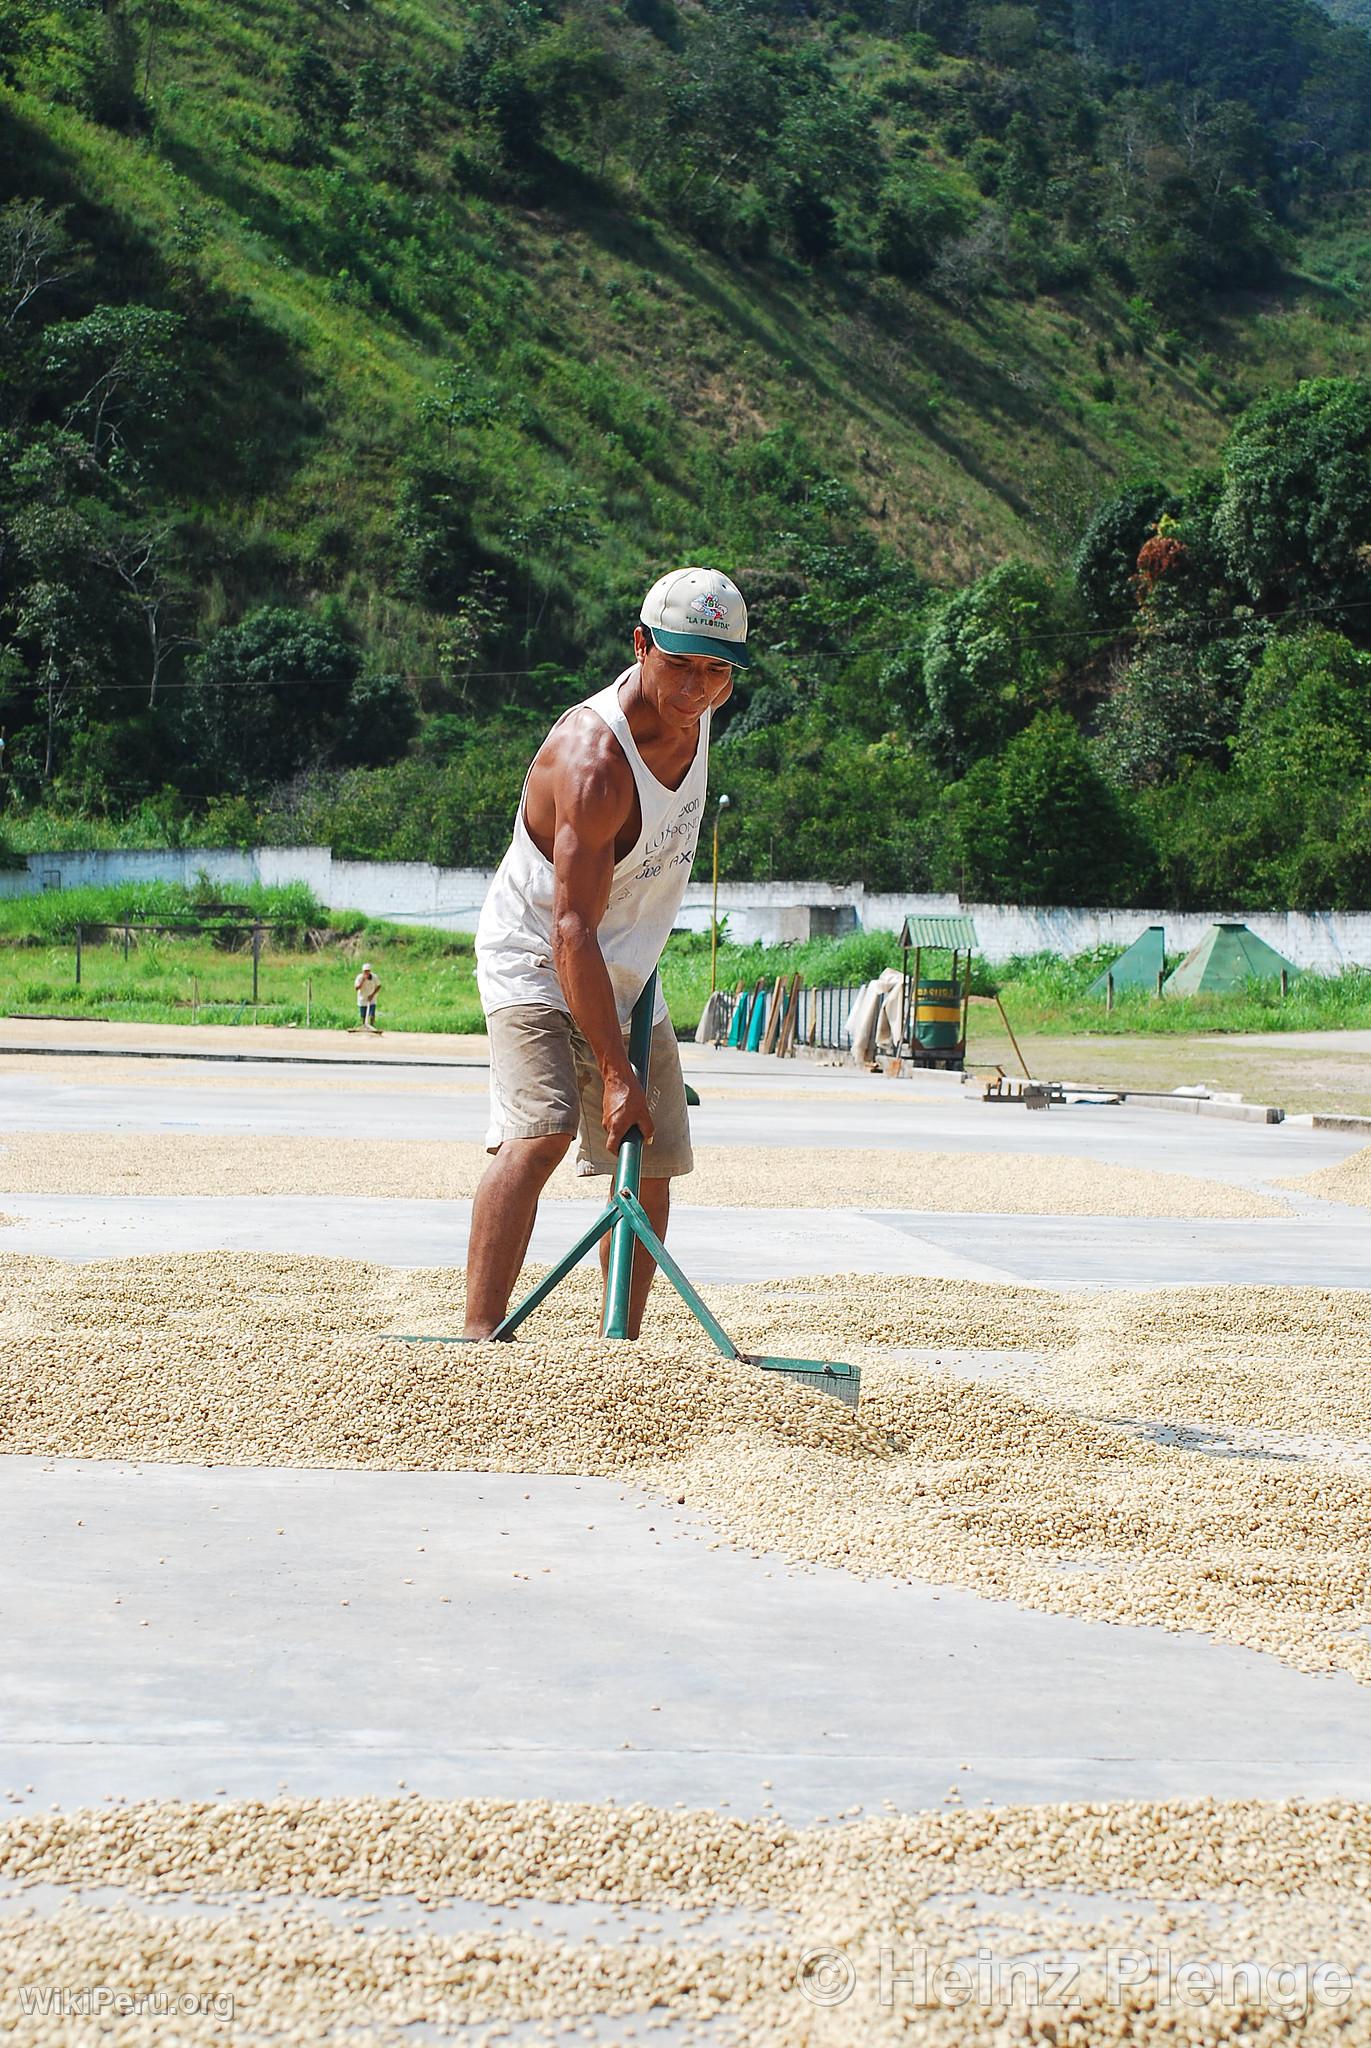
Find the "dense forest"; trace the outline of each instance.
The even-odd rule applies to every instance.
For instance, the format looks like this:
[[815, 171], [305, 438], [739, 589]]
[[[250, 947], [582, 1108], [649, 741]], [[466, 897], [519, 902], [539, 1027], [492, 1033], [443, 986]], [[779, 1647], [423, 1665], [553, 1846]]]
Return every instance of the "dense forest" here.
[[1371, 43], [1354, 0], [1180, 0], [1162, 16], [1139, 0], [515, 0], [356, 0], [336, 10], [291, 0], [0, 0], [0, 839], [11, 846], [323, 841], [348, 854], [487, 863], [501, 852], [529, 749], [552, 715], [623, 666], [642, 589], [673, 561], [718, 562], [747, 594], [758, 660], [720, 724], [714, 773], [731, 876], [823, 876], [1018, 900], [1343, 906], [1371, 902]]

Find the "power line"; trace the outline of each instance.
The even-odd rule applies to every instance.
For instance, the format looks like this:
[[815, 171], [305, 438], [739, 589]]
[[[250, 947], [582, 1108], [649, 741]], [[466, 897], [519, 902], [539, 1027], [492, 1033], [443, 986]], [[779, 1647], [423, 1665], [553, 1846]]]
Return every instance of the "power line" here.
[[[1253, 614], [1248, 619], [1217, 619], [1193, 613], [1158, 621], [1147, 621], [1110, 628], [1067, 627], [1034, 633], [1013, 633], [1016, 646], [1044, 645], [1065, 641], [1096, 641], [1102, 648], [1120, 641], [1156, 640], [1201, 627], [1216, 639], [1264, 625], [1276, 626], [1371, 609], [1371, 599], [1351, 599], [1320, 605], [1291, 606], [1278, 614]], [[276, 677], [250, 681], [193, 679], [158, 681], [158, 696], [174, 691], [240, 691], [245, 693], [281, 689], [326, 689], [330, 686], [313, 677]], [[490, 680], [519, 680], [546, 675], [547, 666], [518, 670], [463, 671], [459, 679], [444, 671], [383, 671], [403, 682], [454, 684]], [[149, 684], [145, 682], [76, 683], [62, 686], [65, 697], [148, 692]], [[41, 692], [44, 686], [33, 678], [27, 687]]]
[[1064, 628], [1036, 634], [1014, 634], [1016, 644], [1042, 644], [1062, 640], [1096, 640], [1106, 644], [1121, 640], [1153, 639], [1165, 633], [1184, 631], [1197, 626], [1208, 627], [1213, 637], [1221, 637], [1228, 632], [1240, 632], [1259, 625], [1282, 625], [1288, 622], [1371, 609], [1371, 599], [1345, 601], [1319, 606], [1291, 607], [1277, 614], [1253, 614], [1248, 618], [1211, 619], [1201, 614], [1187, 614], [1167, 620], [1126, 625], [1115, 628]]
[[[157, 696], [173, 690], [240, 690], [246, 692], [280, 688], [311, 688], [324, 690], [334, 686], [315, 677], [275, 677], [256, 680], [225, 679], [217, 681], [188, 678], [177, 680], [158, 680]], [[464, 671], [458, 679], [444, 672], [386, 671], [385, 675], [408, 683], [438, 682], [453, 685], [457, 682], [521, 679], [544, 674], [544, 669]], [[140, 682], [78, 683], [64, 686], [67, 692], [136, 692], [147, 694], [150, 686], [145, 680]], [[38, 689], [45, 687], [35, 680], [32, 686]]]

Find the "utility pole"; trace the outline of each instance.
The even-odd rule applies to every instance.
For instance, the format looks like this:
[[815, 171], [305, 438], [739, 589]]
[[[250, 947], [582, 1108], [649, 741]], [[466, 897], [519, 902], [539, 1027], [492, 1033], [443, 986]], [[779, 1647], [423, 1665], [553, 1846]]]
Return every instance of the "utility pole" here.
[[711, 926], [711, 975], [710, 994], [715, 994], [718, 944], [718, 881], [719, 859], [719, 818], [722, 810], [730, 805], [730, 799], [726, 793], [719, 798], [714, 817], [712, 841], [712, 903]]

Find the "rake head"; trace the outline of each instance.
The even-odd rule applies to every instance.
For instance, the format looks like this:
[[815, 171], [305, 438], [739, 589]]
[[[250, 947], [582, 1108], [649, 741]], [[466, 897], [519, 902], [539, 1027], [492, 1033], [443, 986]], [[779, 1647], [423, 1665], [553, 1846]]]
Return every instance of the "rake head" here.
[[776, 1356], [746, 1355], [743, 1362], [771, 1371], [782, 1373], [795, 1383], [812, 1386], [838, 1399], [854, 1409], [858, 1406], [860, 1389], [860, 1369], [841, 1362], [810, 1360]]

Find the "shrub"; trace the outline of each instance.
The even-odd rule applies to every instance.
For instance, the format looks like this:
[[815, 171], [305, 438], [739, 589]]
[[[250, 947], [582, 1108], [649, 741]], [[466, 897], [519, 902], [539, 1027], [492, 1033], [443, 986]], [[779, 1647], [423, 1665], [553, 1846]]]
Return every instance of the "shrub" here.
[[221, 630], [191, 666], [191, 682], [181, 714], [181, 741], [200, 775], [213, 787], [247, 789], [279, 781], [329, 751], [346, 716], [361, 663], [356, 649], [336, 631], [307, 614], [278, 606], [263, 606], [235, 627]]
[[1069, 621], [1053, 586], [1037, 568], [1010, 561], [944, 601], [931, 618], [924, 650], [923, 673], [934, 746], [940, 757], [953, 767], [966, 767], [975, 757], [996, 750], [1043, 706], [1052, 680], [1067, 658]]
[[995, 758], [979, 761], [951, 794], [950, 847], [958, 889], [964, 897], [1038, 904], [1129, 902], [1144, 899], [1153, 865], [1149, 847], [1116, 789], [1102, 776], [1077, 728], [1063, 712], [1042, 713]]

